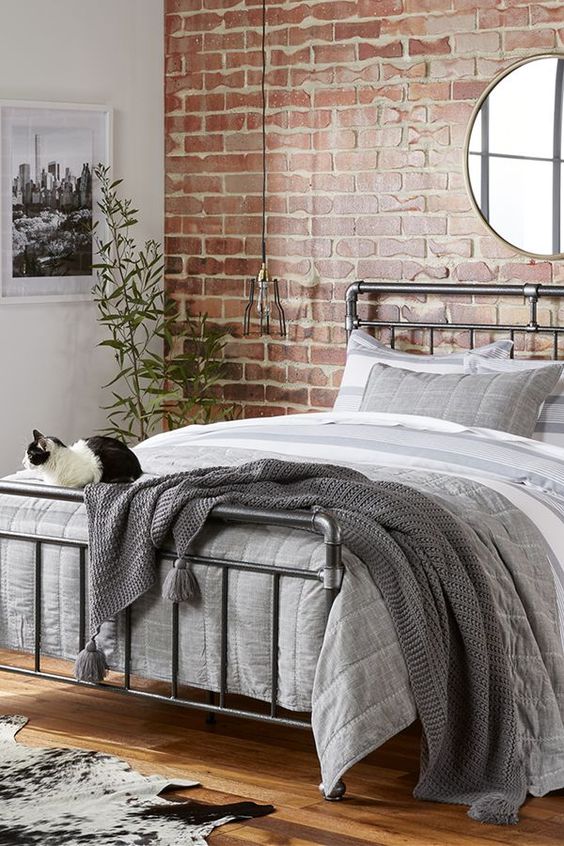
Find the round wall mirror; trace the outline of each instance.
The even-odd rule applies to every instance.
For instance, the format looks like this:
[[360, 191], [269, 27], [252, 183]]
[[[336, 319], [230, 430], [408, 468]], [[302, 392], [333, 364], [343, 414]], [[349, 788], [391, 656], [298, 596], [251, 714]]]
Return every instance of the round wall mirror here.
[[563, 110], [564, 56], [544, 55], [518, 62], [494, 80], [481, 97], [470, 120], [464, 154], [467, 185], [474, 206], [494, 234], [516, 250], [535, 257], [564, 257], [563, 167], [564, 161]]

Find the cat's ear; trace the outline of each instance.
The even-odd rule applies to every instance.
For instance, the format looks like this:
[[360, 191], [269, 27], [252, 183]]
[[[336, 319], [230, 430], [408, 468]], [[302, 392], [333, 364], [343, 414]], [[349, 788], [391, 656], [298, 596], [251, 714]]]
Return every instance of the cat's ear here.
[[33, 432], [34, 440], [41, 450], [47, 451], [47, 440], [45, 436], [39, 431], [34, 429]]

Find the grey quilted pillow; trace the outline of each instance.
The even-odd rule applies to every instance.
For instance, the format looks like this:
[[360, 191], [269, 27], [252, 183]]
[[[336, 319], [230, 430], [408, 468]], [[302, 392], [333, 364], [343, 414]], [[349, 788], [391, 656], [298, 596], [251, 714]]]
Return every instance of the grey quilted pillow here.
[[371, 370], [359, 411], [371, 411], [428, 416], [447, 420], [467, 426], [485, 427], [528, 437], [532, 436], [541, 406], [560, 378], [563, 366], [558, 364], [518, 373], [471, 374], [440, 374], [408, 371], [376, 363]]

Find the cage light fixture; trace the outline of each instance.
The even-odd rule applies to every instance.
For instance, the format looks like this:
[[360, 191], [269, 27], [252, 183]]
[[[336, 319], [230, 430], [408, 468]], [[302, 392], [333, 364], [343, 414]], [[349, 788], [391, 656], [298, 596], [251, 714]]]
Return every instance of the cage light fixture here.
[[287, 331], [285, 313], [281, 302], [278, 279], [271, 279], [269, 273], [267, 265], [266, 242], [266, 231], [267, 175], [266, 152], [266, 110], [267, 106], [266, 93], [266, 0], [262, 0], [262, 64], [261, 87], [262, 121], [262, 216], [261, 239], [261, 256], [262, 262], [258, 274], [250, 280], [248, 301], [245, 309], [243, 323], [243, 334], [248, 336], [251, 332], [251, 321], [255, 311], [258, 318], [258, 330], [260, 335], [270, 335], [271, 323], [271, 318], [275, 316], [277, 320], [279, 335], [285, 338]]

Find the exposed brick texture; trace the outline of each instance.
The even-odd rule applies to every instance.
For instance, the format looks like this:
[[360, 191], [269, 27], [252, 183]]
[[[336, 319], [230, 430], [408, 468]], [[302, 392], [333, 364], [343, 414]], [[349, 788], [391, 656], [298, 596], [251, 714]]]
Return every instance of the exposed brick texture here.
[[[537, 3], [502, 0], [268, 0], [268, 152], [269, 188], [268, 250], [271, 271], [279, 276], [290, 326], [289, 339], [240, 338], [249, 277], [259, 270], [261, 185], [260, 86], [260, 0], [166, 0], [166, 243], [168, 288], [184, 307], [208, 311], [213, 321], [234, 327], [226, 353], [230, 364], [222, 392], [226, 401], [241, 404], [244, 415], [273, 414], [332, 406], [344, 362], [343, 293], [356, 277], [374, 280], [525, 281], [564, 284], [562, 262], [532, 261], [502, 246], [473, 214], [463, 185], [462, 152], [466, 127], [474, 103], [493, 76], [520, 57], [564, 48], [564, 6], [560, 0]], [[414, 298], [387, 306], [392, 316], [446, 319], [524, 319], [521, 304], [471, 303], [461, 297], [447, 306]]]

